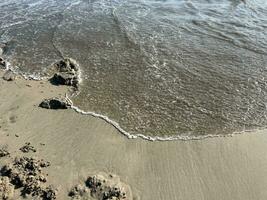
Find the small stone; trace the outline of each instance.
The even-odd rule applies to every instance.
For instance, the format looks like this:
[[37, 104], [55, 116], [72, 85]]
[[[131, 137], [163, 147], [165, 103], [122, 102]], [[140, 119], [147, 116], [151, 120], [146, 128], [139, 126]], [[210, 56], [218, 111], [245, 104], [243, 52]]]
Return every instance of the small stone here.
[[[45, 176], [41, 175], [40, 174], [39, 180], [42, 182], [46, 182], [47, 180], [47, 178]], [[39, 170], [40, 170], [40, 169], [39, 168]]]
[[7, 149], [6, 147], [2, 147], [1, 149], [0, 147], [0, 158], [3, 157], [4, 157], [10, 154]]
[[30, 143], [25, 143], [25, 145], [24, 146], [20, 148], [20, 151], [24, 152], [22, 153], [27, 153], [31, 151], [32, 152], [36, 152], [36, 150], [32, 145], [31, 147]]
[[10, 70], [8, 70], [8, 72], [7, 70], [3, 76], [3, 79], [7, 81], [14, 81], [16, 78], [16, 74], [14, 73]]
[[1, 56], [0, 59], [0, 67], [6, 68], [6, 62]]

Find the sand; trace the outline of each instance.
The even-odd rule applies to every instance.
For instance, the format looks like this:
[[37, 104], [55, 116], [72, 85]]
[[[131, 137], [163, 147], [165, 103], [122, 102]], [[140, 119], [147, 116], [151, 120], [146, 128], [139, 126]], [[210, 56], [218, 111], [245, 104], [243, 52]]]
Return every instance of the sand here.
[[[94, 117], [82, 115], [70, 109], [66, 110], [50, 110], [39, 108], [38, 105], [43, 99], [58, 96], [62, 96], [68, 91], [66, 87], [52, 85], [47, 81], [28, 81], [18, 77], [15, 81], [9, 81], [0, 80], [0, 146], [6, 144], [11, 156], [22, 156], [26, 154], [18, 150], [28, 142], [35, 147], [36, 152], [30, 152], [25, 155], [46, 159], [52, 165], [45, 169], [48, 174], [48, 183], [54, 185], [59, 189], [57, 199], [68, 199], [68, 193], [73, 186], [86, 179], [88, 175], [101, 173], [116, 174], [122, 181], [130, 186], [135, 200], [220, 200], [267, 200], [267, 131], [260, 131], [252, 133], [246, 133], [230, 137], [210, 138], [201, 140], [152, 142], [141, 139], [129, 139], [118, 132], [115, 128], [104, 121]], [[7, 162], [10, 158], [0, 158], [1, 165]]]

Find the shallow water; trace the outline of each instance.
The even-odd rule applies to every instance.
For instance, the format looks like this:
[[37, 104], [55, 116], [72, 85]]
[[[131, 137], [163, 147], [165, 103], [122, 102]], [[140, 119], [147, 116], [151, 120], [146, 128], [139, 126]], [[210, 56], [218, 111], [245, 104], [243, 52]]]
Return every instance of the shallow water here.
[[18, 70], [41, 77], [51, 64], [62, 57], [70, 57], [78, 61], [81, 66], [83, 80], [80, 94], [73, 98], [74, 104], [86, 111], [91, 111], [102, 114], [119, 123], [122, 128], [132, 134], [141, 134], [155, 136], [166, 136], [177, 135], [190, 136], [227, 134], [257, 128], [262, 128], [267, 125], [266, 112], [267, 94], [267, 2], [263, 0], [240, 1], [236, 0], [181, 0], [159, 1], [145, 0], [141, 1], [127, 0], [116, 0], [112, 1], [100, 0], [63, 0], [59, 1], [51, 0], [5, 0], [0, 3], [0, 41], [7, 44], [4, 54]]

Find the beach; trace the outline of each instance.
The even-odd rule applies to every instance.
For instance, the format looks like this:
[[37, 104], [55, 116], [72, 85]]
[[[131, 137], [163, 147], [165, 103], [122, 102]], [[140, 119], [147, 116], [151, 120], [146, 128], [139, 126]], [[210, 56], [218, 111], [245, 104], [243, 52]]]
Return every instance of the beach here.
[[[131, 187], [132, 199], [139, 200], [222, 200], [265, 200], [267, 196], [267, 156], [266, 152], [267, 144], [267, 135], [265, 130], [240, 134], [232, 136], [209, 138], [201, 140], [150, 141], [139, 138], [135, 139], [129, 139], [118, 131], [115, 127], [98, 118], [78, 113], [72, 109], [56, 110], [43, 109], [38, 106], [43, 99], [53, 97], [64, 96], [68, 89], [64, 86], [54, 86], [48, 80], [32, 81], [19, 77], [13, 81], [0, 80], [0, 146], [6, 146], [11, 155], [0, 159], [0, 166], [10, 162], [14, 157], [28, 156], [49, 161], [51, 165], [44, 170], [48, 174], [47, 183], [54, 185], [57, 189], [57, 199], [68, 199], [68, 193], [74, 185], [83, 182], [89, 175], [102, 173], [113, 174], [119, 177], [121, 181]], [[23, 153], [19, 149], [28, 142], [35, 147], [36, 152]], [[23, 199], [17, 195], [15, 199]]]

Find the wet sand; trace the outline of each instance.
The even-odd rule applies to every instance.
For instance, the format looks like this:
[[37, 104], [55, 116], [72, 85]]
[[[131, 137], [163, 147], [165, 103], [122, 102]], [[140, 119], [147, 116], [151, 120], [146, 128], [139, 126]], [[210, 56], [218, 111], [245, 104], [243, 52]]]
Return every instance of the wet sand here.
[[[31, 156], [44, 159], [50, 162], [51, 166], [46, 169], [48, 174], [48, 183], [55, 185], [58, 189], [58, 199], [68, 199], [67, 194], [74, 185], [82, 181], [91, 174], [96, 174], [100, 172], [110, 173], [118, 175], [122, 181], [130, 186], [135, 199], [150, 200], [227, 200], [231, 199], [238, 200], [267, 200], [267, 131], [260, 131], [256, 133], [247, 133], [231, 137], [211, 138], [202, 140], [157, 142], [152, 142], [140, 139], [129, 139], [122, 135], [112, 126], [100, 119], [79, 114], [72, 110], [50, 110], [39, 108], [38, 104], [45, 98], [63, 95], [67, 91], [66, 87], [52, 85], [46, 81], [27, 81], [20, 78], [11, 82], [4, 81], [1, 77], [0, 84], [0, 145], [7, 145], [10, 153], [14, 155], [25, 155], [18, 149], [29, 141], [38, 151], [26, 154]], [[4, 163], [10, 158], [0, 158], [0, 164]]]

